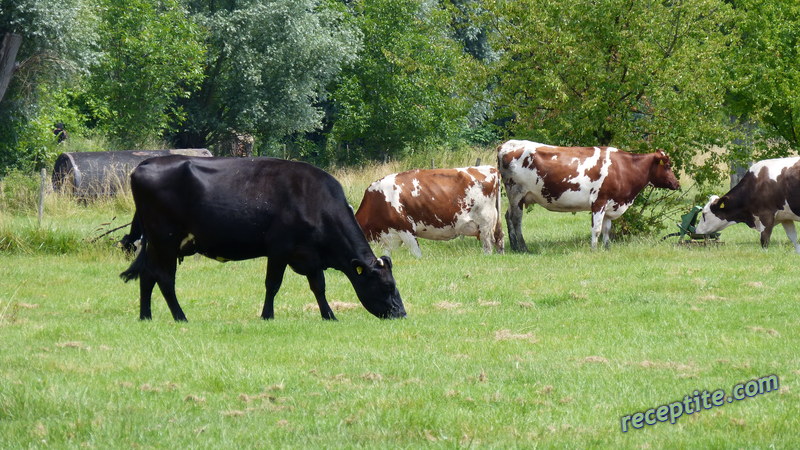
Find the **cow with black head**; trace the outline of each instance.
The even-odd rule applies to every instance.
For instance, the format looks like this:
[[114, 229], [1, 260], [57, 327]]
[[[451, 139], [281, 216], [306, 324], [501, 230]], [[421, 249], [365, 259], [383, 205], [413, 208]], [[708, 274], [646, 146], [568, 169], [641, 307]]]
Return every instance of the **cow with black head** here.
[[138, 278], [140, 283], [140, 320], [151, 319], [151, 292], [157, 283], [176, 321], [187, 320], [175, 295], [175, 277], [178, 260], [196, 253], [221, 261], [241, 260], [265, 256], [268, 260], [266, 280], [266, 295], [261, 317], [268, 320], [274, 317], [273, 304], [287, 266], [306, 277], [318, 303], [323, 319], [336, 320], [325, 296], [324, 269], [335, 268], [347, 276], [363, 306], [372, 314], [381, 318], [400, 318], [406, 315], [392, 272], [392, 263], [388, 257], [376, 258], [357, 223], [340, 184], [329, 174], [308, 164], [271, 158], [198, 158], [176, 155], [146, 159], [131, 174], [131, 188], [136, 208], [130, 234], [123, 238], [123, 246], [130, 247], [134, 241], [141, 239], [141, 249], [133, 264], [120, 275], [126, 281]]
[[777, 223], [781, 223], [796, 252], [800, 253], [794, 221], [800, 221], [800, 157], [763, 160], [753, 164], [738, 184], [722, 197], [712, 196], [704, 207], [699, 221], [695, 228], [695, 233], [706, 234], [718, 232], [735, 223], [744, 223], [760, 232], [760, 242], [763, 249], [768, 247], [773, 228]]

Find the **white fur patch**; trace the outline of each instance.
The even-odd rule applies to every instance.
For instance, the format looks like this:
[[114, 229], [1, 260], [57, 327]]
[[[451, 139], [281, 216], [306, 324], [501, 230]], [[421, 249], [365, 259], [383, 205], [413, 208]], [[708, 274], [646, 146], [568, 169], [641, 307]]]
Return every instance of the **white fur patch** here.
[[392, 174], [372, 183], [368, 189], [368, 191], [375, 191], [383, 194], [386, 202], [390, 204], [398, 213], [402, 213], [402, 205], [400, 201], [400, 195], [402, 191], [401, 187], [396, 182], [396, 174]]
[[716, 202], [719, 198], [719, 197], [715, 195], [710, 197], [709, 202], [704, 206], [699, 219], [695, 227], [695, 232], [699, 234], [708, 234], [718, 232], [735, 223], [730, 221], [724, 220], [712, 213], [710, 209], [712, 204]]
[[413, 190], [411, 192], [412, 197], [417, 197], [419, 196], [421, 192], [421, 188], [419, 180], [415, 177], [412, 181]]
[[769, 178], [776, 181], [783, 169], [793, 166], [799, 162], [800, 162], [800, 157], [791, 157], [789, 158], [780, 158], [763, 160], [755, 163], [750, 167], [749, 171], [758, 176], [761, 171], [766, 167]]
[[[499, 175], [492, 166], [479, 166], [454, 169], [469, 178], [469, 182], [464, 192], [447, 201], [457, 201], [459, 209], [454, 217], [442, 217], [436, 214], [435, 203], [435, 198], [431, 195], [433, 217], [436, 224], [445, 223], [445, 225], [436, 225], [424, 222], [409, 215], [401, 205], [403, 215], [411, 226], [410, 232], [391, 228], [379, 235], [377, 239], [388, 252], [404, 243], [415, 256], [421, 256], [421, 251], [415, 237], [436, 240], [449, 240], [459, 236], [484, 236], [488, 239], [494, 235], [494, 228], [499, 219], [496, 205], [498, 200], [495, 195], [485, 196], [483, 190], [483, 183], [497, 184]], [[414, 188], [410, 193], [415, 197], [425, 195], [420, 182], [416, 178], [411, 180]], [[479, 172], [483, 176], [476, 176], [475, 171]], [[394, 184], [394, 176], [391, 176]]]
[[195, 237], [193, 234], [189, 233], [186, 238], [183, 239], [180, 244], [179, 249], [182, 250], [188, 245], [193, 242], [193, 241]]

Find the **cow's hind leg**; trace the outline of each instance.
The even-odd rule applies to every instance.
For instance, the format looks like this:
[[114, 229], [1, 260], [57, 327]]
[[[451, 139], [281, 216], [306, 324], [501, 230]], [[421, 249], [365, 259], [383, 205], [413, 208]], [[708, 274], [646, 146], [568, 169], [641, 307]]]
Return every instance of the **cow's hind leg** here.
[[500, 254], [504, 254], [504, 234], [502, 228], [502, 223], [498, 220], [494, 227], [493, 236], [493, 244], [496, 252]]
[[523, 214], [521, 200], [515, 201], [510, 198], [509, 207], [505, 215], [508, 231], [510, 244], [512, 251], [521, 252], [527, 252], [528, 250], [523, 237], [521, 227], [522, 218]]
[[795, 226], [793, 221], [783, 221], [782, 224], [789, 239], [794, 246], [797, 253], [800, 253], [800, 245], [797, 240], [797, 234]]
[[265, 284], [266, 286], [266, 293], [265, 300], [261, 316], [262, 319], [274, 319], [274, 299], [280, 289], [287, 264], [285, 261], [274, 259], [269, 259], [267, 265], [267, 271]]
[[325, 284], [324, 273], [321, 269], [308, 275], [307, 276], [310, 288], [314, 294], [317, 301], [322, 318], [326, 320], [336, 320], [335, 316], [326, 299], [325, 294]]
[[411, 232], [403, 231], [398, 233], [401, 240], [409, 249], [412, 254], [417, 258], [421, 258], [422, 254], [420, 249], [419, 244], [415, 236]]
[[140, 289], [140, 320], [151, 320], [152, 318], [151, 306], [152, 300], [152, 292], [156, 282], [154, 278], [150, 274], [144, 271], [139, 275]]
[[493, 240], [494, 241], [492, 233], [482, 230], [479, 231], [479, 240], [481, 241], [484, 254], [491, 254], [494, 246]]

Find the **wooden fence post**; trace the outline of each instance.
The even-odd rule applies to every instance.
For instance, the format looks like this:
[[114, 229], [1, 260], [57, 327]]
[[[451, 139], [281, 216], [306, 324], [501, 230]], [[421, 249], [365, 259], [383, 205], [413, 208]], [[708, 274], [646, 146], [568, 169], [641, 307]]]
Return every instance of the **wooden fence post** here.
[[43, 217], [44, 209], [45, 191], [47, 179], [47, 172], [45, 168], [41, 168], [41, 176], [39, 193], [38, 210], [38, 223], [41, 227]]

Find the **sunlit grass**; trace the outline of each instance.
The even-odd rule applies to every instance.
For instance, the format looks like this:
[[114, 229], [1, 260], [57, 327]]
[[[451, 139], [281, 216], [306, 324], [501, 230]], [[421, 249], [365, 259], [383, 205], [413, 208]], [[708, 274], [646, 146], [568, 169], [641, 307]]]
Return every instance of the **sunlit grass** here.
[[[0, 229], [20, 236], [37, 233], [59, 235], [80, 246], [49, 252], [30, 248], [0, 252], [0, 447], [385, 447], [689, 447], [795, 447], [800, 444], [799, 349], [798, 258], [780, 230], [774, 233], [772, 246], [766, 252], [758, 246], [758, 234], [742, 225], [723, 231], [724, 244], [714, 247], [686, 247], [654, 237], [614, 241], [610, 250], [589, 250], [589, 214], [558, 214], [535, 208], [525, 214], [523, 226], [530, 254], [484, 255], [476, 238], [421, 243], [423, 257], [415, 260], [404, 247], [393, 253], [395, 277], [410, 317], [402, 321], [379, 321], [361, 307], [344, 275], [328, 270], [328, 295], [340, 320], [334, 324], [322, 321], [305, 279], [289, 271], [276, 301], [275, 321], [263, 322], [258, 317], [263, 302], [266, 259], [222, 264], [203, 258], [188, 257], [178, 269], [177, 293], [190, 323], [175, 324], [159, 294], [154, 296], [153, 321], [138, 322], [138, 287], [116, 277], [130, 263], [110, 244], [86, 244], [112, 216], [115, 224], [130, 220], [130, 200], [84, 205], [53, 199], [48, 205], [41, 233], [34, 213], [0, 213]], [[620, 417], [683, 398], [695, 390], [731, 389], [734, 384], [770, 374], [779, 376], [782, 390], [663, 423], [622, 434]], [[343, 177], [354, 207], [368, 184], [385, 166]]]

